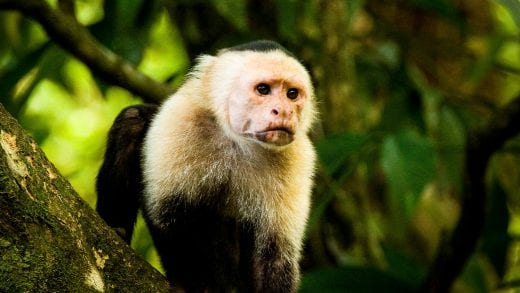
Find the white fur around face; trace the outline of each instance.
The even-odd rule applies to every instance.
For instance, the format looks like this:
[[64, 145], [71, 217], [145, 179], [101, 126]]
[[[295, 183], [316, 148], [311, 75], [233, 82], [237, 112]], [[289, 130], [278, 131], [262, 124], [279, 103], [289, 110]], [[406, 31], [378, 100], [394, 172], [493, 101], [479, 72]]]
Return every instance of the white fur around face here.
[[[308, 73], [298, 61], [286, 55], [282, 51], [260, 52], [243, 51], [245, 52], [227, 52], [215, 58], [213, 64], [209, 66], [206, 74], [209, 87], [209, 92], [217, 118], [222, 127], [230, 132], [233, 137], [239, 137], [245, 123], [250, 121], [249, 127], [253, 130], [260, 130], [266, 127], [273, 117], [269, 113], [274, 105], [290, 107], [295, 113], [293, 119], [286, 121], [289, 125], [293, 125], [297, 131], [296, 135], [305, 135], [315, 118], [315, 103], [314, 90]], [[272, 96], [266, 97], [259, 97], [255, 92], [255, 86], [260, 83], [266, 83], [274, 87], [279, 86], [284, 90]], [[285, 97], [285, 91], [289, 88], [297, 88], [301, 96], [293, 102]]]
[[[223, 201], [223, 214], [261, 227], [265, 237], [275, 234], [294, 246], [298, 256], [309, 209], [316, 152], [306, 134], [314, 118], [314, 95], [309, 76], [303, 67], [295, 60], [278, 51], [263, 53], [249, 52], [228, 52], [218, 56], [203, 56], [185, 84], [163, 104], [153, 121], [146, 137], [143, 153], [144, 159], [145, 207], [155, 225], [162, 226], [159, 215], [164, 202], [176, 197], [186, 203]], [[257, 80], [269, 78], [269, 74], [276, 79], [286, 81], [298, 86], [302, 91], [301, 107], [296, 124], [294, 141], [283, 147], [268, 147], [264, 144], [244, 137], [231, 127], [229, 98], [240, 98], [241, 93]], [[211, 191], [219, 190], [224, 185], [229, 193], [223, 198], [215, 198]]]

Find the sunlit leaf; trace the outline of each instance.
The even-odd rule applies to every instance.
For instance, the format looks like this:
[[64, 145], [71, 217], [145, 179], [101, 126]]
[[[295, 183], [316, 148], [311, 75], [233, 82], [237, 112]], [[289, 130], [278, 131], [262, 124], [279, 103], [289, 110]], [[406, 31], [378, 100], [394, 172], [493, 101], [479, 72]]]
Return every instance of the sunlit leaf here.
[[150, 32], [150, 45], [145, 49], [143, 59], [139, 65], [138, 69], [149, 76], [157, 80], [164, 81], [170, 78], [181, 70], [188, 67], [188, 57], [182, 46], [180, 37], [178, 33], [174, 28], [168, 17], [167, 13], [163, 13], [154, 24]]
[[103, 17], [103, 10], [101, 4], [104, 1], [100, 0], [92, 0], [88, 1], [76, 1], [75, 6], [76, 4], [76, 16], [79, 22], [83, 25], [87, 26], [100, 21]]
[[37, 142], [41, 145], [48, 136], [50, 132], [57, 131], [61, 131], [63, 126], [65, 125], [63, 115], [60, 113], [70, 113], [74, 103], [66, 91], [55, 83], [45, 80], [40, 82], [31, 95], [29, 99], [22, 115], [19, 119], [21, 120], [23, 126], [27, 129], [31, 131]]
[[516, 0], [496, 0], [508, 10], [515, 22], [518, 28], [520, 28], [520, 1]]

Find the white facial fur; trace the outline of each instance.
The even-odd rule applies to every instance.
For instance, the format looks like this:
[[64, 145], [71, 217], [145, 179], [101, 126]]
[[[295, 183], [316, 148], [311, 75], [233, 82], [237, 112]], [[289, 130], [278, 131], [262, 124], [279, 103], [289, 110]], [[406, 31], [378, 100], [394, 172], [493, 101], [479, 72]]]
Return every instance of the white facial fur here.
[[[202, 56], [200, 64], [207, 65], [206, 76], [210, 86], [209, 92], [213, 99], [214, 107], [219, 122], [231, 138], [240, 142], [253, 141], [270, 148], [282, 147], [294, 141], [295, 137], [306, 134], [314, 118], [314, 100], [312, 84], [309, 75], [305, 69], [299, 62], [280, 51], [263, 52], [243, 51], [225, 51], [216, 57]], [[267, 94], [263, 94], [258, 91], [258, 85], [267, 86], [269, 90]], [[288, 97], [288, 91], [297, 91], [297, 96], [292, 98]]]

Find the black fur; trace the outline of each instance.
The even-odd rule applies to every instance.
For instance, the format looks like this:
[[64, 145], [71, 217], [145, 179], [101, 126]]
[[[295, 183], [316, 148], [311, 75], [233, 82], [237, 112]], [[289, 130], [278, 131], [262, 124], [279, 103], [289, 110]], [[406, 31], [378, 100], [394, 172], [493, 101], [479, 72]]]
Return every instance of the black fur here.
[[[158, 220], [165, 225], [161, 227], [154, 225], [148, 220], [151, 233], [169, 280], [174, 286], [182, 288], [187, 292], [260, 292], [273, 293], [294, 292], [294, 288], [297, 270], [294, 264], [283, 259], [279, 242], [273, 238], [266, 247], [258, 245], [255, 225], [221, 215], [219, 205], [206, 203], [195, 206], [182, 202], [173, 201], [163, 207], [164, 212]], [[226, 194], [213, 194], [217, 198]]]
[[150, 229], [157, 249], [168, 278], [173, 285], [183, 288], [188, 292], [204, 292], [207, 288], [211, 288], [211, 292], [230, 292], [236, 287], [240, 277], [239, 265], [240, 259], [240, 229], [238, 224], [234, 219], [222, 217], [217, 210], [209, 205], [190, 206], [185, 203], [172, 203], [164, 207], [165, 212], [162, 216], [169, 220], [168, 227], [160, 227], [149, 224]]
[[155, 105], [140, 105], [138, 106], [131, 106], [121, 111], [109, 132], [105, 158], [98, 175], [96, 185], [98, 197], [96, 210], [109, 226], [113, 227], [116, 231], [126, 242], [130, 243], [143, 191], [141, 161], [141, 151], [144, 138], [152, 118], [159, 107]]
[[243, 51], [266, 52], [279, 50], [285, 53], [287, 56], [294, 57], [294, 55], [284, 47], [278, 43], [274, 41], [268, 40], [259, 40], [231, 47], [226, 49], [226, 51]]

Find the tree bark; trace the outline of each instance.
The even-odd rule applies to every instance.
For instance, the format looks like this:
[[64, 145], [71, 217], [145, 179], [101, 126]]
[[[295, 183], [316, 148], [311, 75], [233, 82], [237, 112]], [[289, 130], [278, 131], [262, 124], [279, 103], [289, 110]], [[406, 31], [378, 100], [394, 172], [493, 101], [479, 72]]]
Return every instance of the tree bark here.
[[36, 144], [0, 104], [0, 278], [0, 292], [167, 292], [171, 289], [166, 279], [141, 258], [115, 234], [91, 208], [79, 197], [67, 181], [48, 160]]

